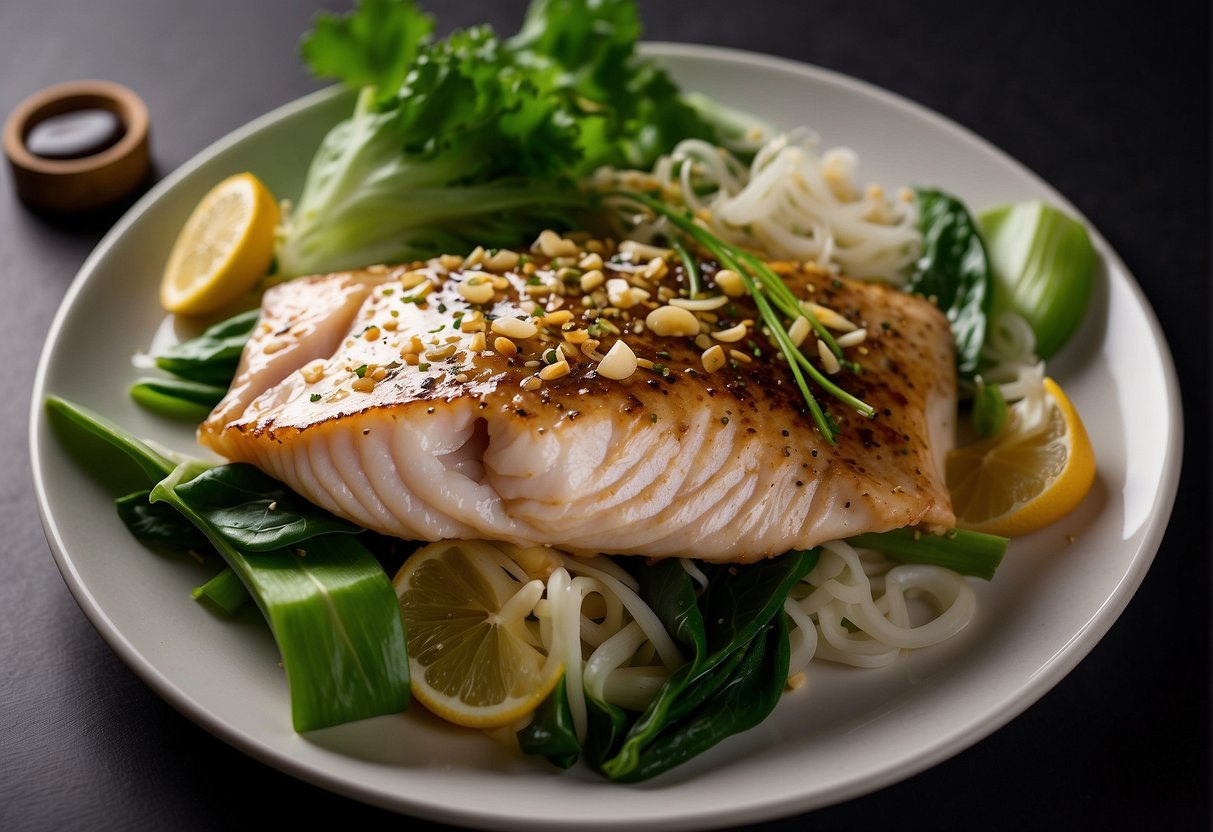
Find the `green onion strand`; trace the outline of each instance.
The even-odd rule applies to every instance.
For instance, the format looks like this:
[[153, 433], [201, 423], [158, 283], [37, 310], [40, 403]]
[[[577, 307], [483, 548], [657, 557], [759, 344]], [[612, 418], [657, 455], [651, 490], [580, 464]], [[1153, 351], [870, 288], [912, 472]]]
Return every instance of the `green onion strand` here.
[[689, 282], [689, 296], [692, 300], [697, 299], [701, 291], [699, 269], [689, 251], [681, 242], [674, 240], [672, 246], [682, 263]]
[[[847, 369], [858, 373], [859, 365], [844, 358], [843, 351], [834, 337], [804, 302], [800, 301], [777, 274], [757, 256], [729, 244], [696, 223], [690, 215], [676, 210], [649, 195], [624, 191], [610, 191], [601, 196], [628, 199], [667, 219], [717, 260], [721, 266], [736, 271], [758, 309], [764, 324], [782, 351], [818, 429], [829, 443], [837, 444], [835, 425], [814, 397], [805, 378], [806, 374], [824, 391], [866, 417], [875, 415], [874, 408], [841, 388], [817, 368], [793, 343], [780, 318], [780, 313], [789, 318], [805, 317], [816, 334]], [[691, 298], [699, 293], [698, 275], [689, 252], [679, 241], [673, 241], [672, 245], [686, 268], [691, 284]]]

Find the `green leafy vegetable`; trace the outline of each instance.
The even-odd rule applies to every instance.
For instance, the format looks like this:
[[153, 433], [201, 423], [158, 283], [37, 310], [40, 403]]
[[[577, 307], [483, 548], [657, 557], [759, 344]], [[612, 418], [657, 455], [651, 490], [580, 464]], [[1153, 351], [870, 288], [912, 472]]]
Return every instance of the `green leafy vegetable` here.
[[581, 751], [576, 735], [568, 699], [565, 679], [563, 674], [554, 690], [535, 712], [531, 722], [516, 734], [520, 748], [525, 753], [544, 756], [556, 766], [567, 769], [575, 763]]
[[307, 501], [282, 484], [248, 464], [234, 463], [207, 469], [175, 488], [177, 496], [189, 504], [192, 510], [233, 544], [245, 550], [260, 552], [297, 545], [320, 535], [335, 533], [355, 534], [362, 531], [361, 527], [337, 517]]
[[178, 379], [145, 378], [138, 381], [130, 388], [130, 395], [140, 405], [165, 417], [198, 423], [207, 415], [228, 391], [226, 387]]
[[650, 62], [637, 60], [635, 48], [641, 34], [641, 26], [633, 0], [533, 0], [519, 33], [507, 42], [519, 65], [525, 65], [544, 94], [559, 96], [576, 116], [581, 160], [574, 171], [580, 177], [603, 165], [625, 168], [646, 168], [685, 137], [707, 138], [716, 136], [716, 125], [686, 100], [666, 73]]
[[1082, 321], [1093, 286], [1096, 254], [1083, 224], [1039, 200], [1000, 206], [980, 213], [979, 220], [989, 254], [996, 286], [995, 307], [1012, 309], [1029, 322], [1035, 334], [1037, 355], [1045, 359], [1054, 355], [1069, 339]]
[[379, 564], [350, 534], [326, 534], [310, 538], [304, 547], [252, 551], [240, 547], [182, 495], [181, 490], [198, 471], [184, 464], [152, 490], [151, 500], [168, 502], [200, 528], [247, 588], [269, 624], [281, 653], [290, 691], [293, 727], [302, 732], [405, 709], [409, 695], [408, 663], [401, 617], [394, 590]]
[[259, 310], [255, 309], [241, 313], [208, 328], [199, 336], [176, 345], [154, 358], [157, 367], [184, 379], [206, 385], [220, 386], [226, 389], [235, 373], [242, 350], [258, 320]]
[[178, 462], [168, 457], [107, 419], [88, 409], [54, 396], [49, 396], [45, 403], [48, 413], [63, 420], [74, 429], [94, 438], [119, 451], [135, 463], [144, 476], [146, 485], [150, 486], [174, 471]]
[[[764, 697], [741, 709], [720, 708], [716, 697], [735, 678], [751, 643], [773, 618], [782, 617], [782, 606], [791, 588], [816, 564], [817, 552], [790, 552], [780, 558], [750, 565], [734, 574], [726, 574], [727, 566], [710, 570], [708, 587], [698, 602], [699, 616], [689, 614], [683, 601], [690, 581], [682, 584], [667, 566], [667, 572], [642, 583], [641, 593], [655, 610], [665, 610], [667, 627], [673, 622], [697, 650], [691, 660], [673, 673], [641, 715], [630, 726], [615, 752], [601, 764], [602, 772], [613, 779], [633, 781], [665, 769], [645, 761], [649, 747], [661, 748], [661, 758], [678, 761], [684, 758], [674, 747], [688, 741], [696, 754], [727, 735], [751, 726], [757, 712], [767, 705]], [[688, 726], [699, 725], [705, 707], [718, 714], [709, 745], [701, 745], [705, 735]], [[674, 600], [648, 596], [651, 591], [674, 596]], [[611, 729], [618, 732], [617, 718], [611, 718]], [[681, 572], [679, 564], [666, 562]]]
[[416, 59], [422, 45], [428, 41], [434, 29], [433, 18], [417, 9], [411, 0], [360, 0], [357, 11], [341, 15], [328, 12], [317, 13], [311, 30], [301, 42], [301, 54], [316, 76], [324, 78], [336, 78], [353, 87], [374, 86], [389, 94], [400, 87], [408, 70]]
[[848, 539], [853, 546], [878, 550], [889, 558], [900, 562], [930, 564], [947, 568], [961, 574], [991, 580], [1009, 545], [1009, 538], [965, 530], [951, 530], [939, 535], [924, 533], [909, 527], [880, 533], [867, 533]]
[[213, 551], [208, 539], [191, 523], [170, 506], [149, 503], [150, 489], [145, 489], [116, 499], [117, 514], [134, 537], [147, 543], [174, 550], [190, 550], [201, 553]]
[[[485, 26], [459, 31], [434, 44], [422, 43], [429, 31], [409, 2], [363, 4], [339, 24], [329, 19], [305, 43], [305, 56], [317, 74], [335, 75], [352, 84], [400, 85], [363, 87], [354, 114], [329, 132], [313, 160], [277, 255], [282, 274], [296, 275], [380, 262], [397, 262], [483, 245], [487, 247], [518, 246], [544, 227], [565, 227], [571, 208], [584, 203], [576, 188], [577, 179], [605, 163], [644, 167], [684, 137], [713, 137], [713, 127], [685, 102], [665, 73], [633, 55], [639, 28], [629, 0], [537, 0], [517, 38], [504, 42]], [[399, 62], [383, 57], [388, 29], [401, 33]], [[377, 56], [347, 65], [345, 56], [355, 50]]]
[[[353, 528], [312, 506], [304, 511], [291, 500], [302, 502], [276, 483], [269, 485], [271, 500], [282, 500], [285, 514], [280, 519], [252, 489], [259, 482], [241, 466], [214, 468], [197, 460], [177, 464], [142, 441], [90, 411], [57, 398], [48, 398], [46, 406], [73, 426], [109, 444], [134, 459], [152, 487], [149, 500], [172, 507], [205, 535], [254, 598], [271, 628], [280, 651], [290, 687], [293, 725], [300, 732], [405, 709], [409, 692], [408, 666], [402, 620], [394, 590], [378, 562], [351, 534], [335, 534]], [[166, 526], [157, 525], [153, 534], [163, 534]], [[262, 547], [259, 552], [244, 544]]]
[[233, 615], [249, 601], [251, 597], [243, 583], [233, 570], [229, 566], [219, 573], [213, 578], [192, 591], [192, 596], [195, 600], [208, 601], [229, 616]]
[[938, 190], [919, 188], [917, 192], [920, 229], [923, 235], [923, 251], [907, 289], [935, 299], [938, 306], [948, 316], [956, 349], [957, 370], [962, 377], [970, 377], [979, 370], [980, 352], [985, 339], [987, 320], [993, 302], [993, 289], [989, 263], [979, 230], [963, 203], [955, 197]]
[[744, 647], [736, 651], [736, 665], [695, 711], [673, 729], [664, 732], [648, 746], [638, 766], [620, 779], [629, 782], [644, 780], [664, 772], [707, 750], [728, 736], [754, 727], [763, 721], [776, 707], [787, 682], [790, 655], [789, 636], [786, 616], [778, 613]]

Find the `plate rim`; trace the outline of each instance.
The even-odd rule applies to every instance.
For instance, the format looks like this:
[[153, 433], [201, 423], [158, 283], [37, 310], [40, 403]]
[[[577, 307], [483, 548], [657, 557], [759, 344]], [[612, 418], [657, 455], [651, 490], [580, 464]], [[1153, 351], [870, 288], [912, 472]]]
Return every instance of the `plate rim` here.
[[[1129, 569], [1080, 631], [1026, 682], [993, 709], [984, 711], [978, 724], [950, 731], [945, 739], [886, 766], [826, 790], [732, 803], [726, 810], [719, 807], [665, 814], [641, 823], [646, 829], [712, 828], [785, 816], [822, 807], [878, 790], [909, 778], [975, 745], [1036, 703], [1090, 653], [1131, 601], [1158, 552], [1175, 503], [1183, 460], [1183, 414], [1180, 388], [1173, 357], [1156, 314], [1136, 278], [1098, 230], [1063, 194], [1024, 164], [973, 131], [923, 105], [864, 80], [806, 62], [722, 46], [665, 42], [644, 42], [641, 51], [646, 57], [695, 59], [778, 71], [829, 84], [897, 109], [980, 150], [985, 157], [1029, 181], [1083, 221], [1111, 271], [1120, 272], [1157, 345], [1167, 393], [1168, 437], [1160, 482]], [[39, 517], [56, 565], [79, 607], [124, 664], [177, 711], [239, 751], [305, 782], [381, 808], [444, 822], [483, 828], [569, 829], [569, 819], [541, 819], [421, 801], [416, 795], [388, 794], [297, 759], [253, 735], [246, 735], [197, 703], [139, 651], [117, 627], [80, 576], [51, 513], [39, 448], [49, 430], [43, 408], [51, 355], [73, 304], [99, 263], [142, 215], [200, 165], [272, 124], [344, 94], [340, 87], [328, 87], [281, 105], [209, 144], [153, 186], [105, 235], [78, 270], [56, 312], [41, 351], [34, 380], [29, 413], [30, 462]], [[586, 820], [577, 824], [580, 829], [616, 829], [635, 820]]]

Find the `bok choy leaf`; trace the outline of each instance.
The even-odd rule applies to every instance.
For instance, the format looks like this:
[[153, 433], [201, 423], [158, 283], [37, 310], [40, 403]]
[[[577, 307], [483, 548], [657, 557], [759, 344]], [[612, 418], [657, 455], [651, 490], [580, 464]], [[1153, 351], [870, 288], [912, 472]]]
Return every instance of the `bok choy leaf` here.
[[[632, 781], [650, 777], [699, 753], [729, 735], [753, 726], [770, 712], [778, 698], [767, 695], [769, 678], [763, 673], [753, 679], [742, 678], [753, 670], [753, 649], [766, 655], [765, 634], [773, 619], [783, 619], [782, 607], [791, 588], [810, 571], [817, 561], [817, 551], [790, 552], [781, 557], [748, 566], [734, 575], [726, 573], [726, 568], [708, 570], [709, 584], [692, 611], [684, 601], [694, 594], [689, 577], [677, 562], [665, 561], [642, 570], [641, 574], [657, 570], [641, 581], [641, 592], [671, 633], [680, 632], [683, 643], [694, 647], [695, 655], [671, 675], [642, 714], [622, 732], [619, 709], [607, 706], [603, 725], [609, 725], [612, 735], [606, 743], [613, 753], [600, 766], [603, 773], [615, 780]], [[776, 640], [781, 632], [784, 646], [775, 645], [770, 656], [786, 654], [787, 631], [785, 623], [776, 625]], [[785, 655], [778, 691], [786, 681], [787, 660]]]
[[996, 307], [1012, 309], [1026, 319], [1034, 331], [1036, 354], [1043, 359], [1051, 358], [1066, 343], [1082, 321], [1093, 286], [1096, 254], [1083, 224], [1039, 200], [1000, 206], [981, 212], [979, 220], [989, 254], [996, 287]]
[[955, 197], [937, 189], [918, 189], [919, 225], [923, 235], [923, 252], [906, 289], [934, 299], [950, 321], [956, 352], [957, 371], [963, 377], [970, 377], [979, 370], [980, 352], [985, 340], [987, 321], [993, 303], [993, 284], [987, 254], [977, 225], [963, 203]]
[[[197, 460], [178, 463], [95, 413], [57, 398], [48, 398], [46, 407], [74, 427], [119, 449], [136, 461], [150, 486], [151, 511], [134, 510], [132, 497], [123, 498], [119, 509], [142, 524], [152, 539], [170, 534], [174, 524], [156, 507], [171, 507], [200, 532], [220, 554], [261, 609], [277, 642], [288, 680], [294, 729], [305, 731], [405, 709], [409, 694], [408, 666], [402, 620], [395, 593], [381, 566], [351, 532], [358, 528], [327, 514], [248, 466], [210, 466]], [[211, 590], [233, 604], [238, 594], [225, 577]]]

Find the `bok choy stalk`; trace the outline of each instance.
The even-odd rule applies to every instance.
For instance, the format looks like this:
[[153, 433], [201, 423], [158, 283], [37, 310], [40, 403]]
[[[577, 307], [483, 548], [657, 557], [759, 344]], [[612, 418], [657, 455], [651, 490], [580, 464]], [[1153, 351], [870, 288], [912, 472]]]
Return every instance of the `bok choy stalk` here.
[[966, 530], [954, 529], [938, 535], [921, 532], [911, 527], [886, 532], [861, 534], [848, 540], [854, 546], [879, 551], [891, 560], [903, 563], [931, 564], [947, 568], [960, 574], [991, 580], [1009, 545], [1009, 538]]
[[999, 206], [982, 212], [978, 218], [989, 255], [996, 287], [995, 308], [1007, 308], [1021, 315], [1031, 325], [1035, 338], [1035, 352], [1042, 360], [1051, 357], [1067, 342], [1082, 320], [1093, 286], [1096, 255], [1083, 224], [1039, 200]]
[[211, 579], [193, 590], [191, 594], [195, 600], [206, 600], [230, 616], [239, 611], [250, 599], [249, 593], [238, 576], [229, 566]]
[[179, 464], [97, 414], [53, 396], [45, 402], [49, 412], [128, 455], [143, 472], [150, 487], [150, 510], [136, 509], [137, 497], [126, 497], [119, 503], [124, 516], [142, 520], [155, 536], [164, 536], [172, 524], [155, 513], [169, 505], [196, 528], [222, 556], [261, 609], [276, 640], [287, 675], [295, 730], [305, 731], [405, 709], [410, 691], [403, 625], [396, 597], [384, 570], [352, 533], [360, 529], [313, 506], [249, 465], [210, 466], [193, 460]]
[[281, 273], [290, 276], [382, 262], [398, 262], [480, 246], [513, 246], [533, 237], [537, 228], [566, 226], [570, 208], [581, 204], [575, 181], [602, 165], [645, 167], [683, 138], [715, 138], [715, 128], [686, 101], [666, 73], [634, 55], [640, 28], [631, 0], [535, 0], [518, 35], [505, 41], [485, 26], [455, 32], [441, 42], [427, 42], [434, 24], [408, 0], [375, 0], [361, 3], [348, 17], [322, 16], [303, 44], [303, 55], [318, 76], [333, 77], [361, 90], [354, 113], [330, 132], [315, 155], [301, 195], [289, 216], [277, 254]]

